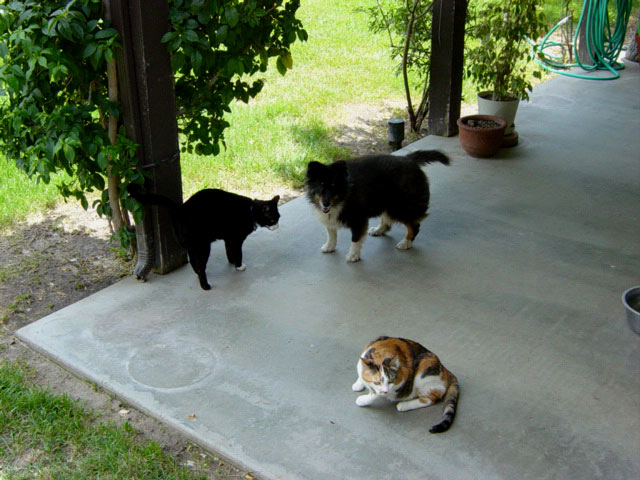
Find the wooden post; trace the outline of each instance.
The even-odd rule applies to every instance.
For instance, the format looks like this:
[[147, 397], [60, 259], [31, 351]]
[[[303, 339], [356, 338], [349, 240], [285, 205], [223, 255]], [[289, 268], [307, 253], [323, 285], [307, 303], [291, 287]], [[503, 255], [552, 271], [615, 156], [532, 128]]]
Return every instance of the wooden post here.
[[464, 32], [467, 7], [467, 0], [434, 0], [433, 13], [430, 71], [429, 111], [428, 116], [428, 130], [430, 134], [445, 136], [452, 136], [458, 133], [457, 120], [460, 115], [463, 66], [464, 42]]
[[[150, 174], [146, 187], [149, 191], [164, 195], [180, 203], [182, 199], [181, 177], [174, 86], [169, 54], [160, 40], [169, 29], [168, 3], [164, 0], [109, 0], [113, 25], [121, 34], [122, 48], [118, 56], [118, 72], [123, 121], [129, 138], [139, 145], [139, 165]], [[186, 254], [177, 242], [173, 230], [170, 216], [166, 209], [154, 207], [147, 209], [144, 221], [136, 226], [138, 245], [138, 262], [134, 273], [140, 278], [145, 278], [152, 267], [161, 274], [169, 272], [186, 263]]]

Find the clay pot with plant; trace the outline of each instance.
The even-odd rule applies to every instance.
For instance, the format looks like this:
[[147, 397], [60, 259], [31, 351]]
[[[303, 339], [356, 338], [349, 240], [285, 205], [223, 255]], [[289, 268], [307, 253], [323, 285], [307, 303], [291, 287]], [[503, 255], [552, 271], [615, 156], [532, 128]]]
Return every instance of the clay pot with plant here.
[[[469, 16], [467, 26], [468, 47], [465, 58], [465, 74], [474, 81], [479, 90], [478, 97], [478, 113], [499, 116], [507, 122], [505, 137], [514, 135], [514, 122], [519, 100], [529, 100], [529, 93], [532, 88], [531, 78], [541, 78], [541, 72], [537, 70], [531, 71], [528, 66], [531, 59], [530, 54], [531, 46], [528, 39], [537, 39], [545, 29], [544, 16], [540, 8], [541, 0], [478, 0], [469, 5]], [[491, 106], [494, 102], [499, 102], [497, 106]]]
[[459, 140], [461, 145], [466, 152], [473, 157], [484, 158], [493, 156], [499, 150], [503, 143], [504, 133], [506, 127], [506, 123], [501, 117], [489, 115], [482, 115], [478, 114], [461, 117], [457, 121], [459, 133]]

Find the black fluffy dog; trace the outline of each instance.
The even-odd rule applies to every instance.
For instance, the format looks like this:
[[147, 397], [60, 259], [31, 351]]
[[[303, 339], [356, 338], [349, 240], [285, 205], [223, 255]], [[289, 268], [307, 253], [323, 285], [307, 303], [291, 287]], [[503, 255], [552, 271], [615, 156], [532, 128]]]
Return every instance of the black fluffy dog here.
[[442, 152], [435, 151], [414, 151], [405, 156], [383, 155], [372, 155], [336, 162], [326, 165], [313, 161], [308, 164], [306, 179], [307, 196], [318, 216], [327, 229], [327, 241], [321, 248], [322, 252], [327, 253], [335, 251], [338, 227], [345, 227], [351, 230], [351, 246], [346, 258], [347, 262], [356, 262], [360, 260], [360, 253], [368, 226], [368, 218], [380, 216], [380, 224], [368, 232], [374, 236], [382, 235], [389, 231], [393, 221], [403, 223], [407, 229], [406, 237], [395, 246], [403, 251], [410, 248], [420, 229], [420, 223], [427, 215], [430, 194], [427, 177], [419, 166], [429, 163], [439, 162], [448, 166], [450, 160]]

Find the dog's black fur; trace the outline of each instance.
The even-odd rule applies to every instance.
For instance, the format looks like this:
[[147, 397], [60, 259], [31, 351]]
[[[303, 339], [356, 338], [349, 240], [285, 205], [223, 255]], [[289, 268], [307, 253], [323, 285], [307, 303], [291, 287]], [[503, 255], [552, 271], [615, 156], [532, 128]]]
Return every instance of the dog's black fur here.
[[157, 205], [165, 207], [170, 211], [175, 234], [180, 245], [187, 250], [190, 264], [197, 275], [202, 289], [207, 290], [211, 289], [206, 274], [206, 268], [210, 252], [211, 243], [216, 240], [224, 240], [228, 261], [239, 270], [244, 270], [245, 266], [242, 262], [242, 246], [247, 236], [260, 226], [272, 228], [277, 226], [280, 216], [277, 205], [280, 197], [276, 196], [269, 200], [259, 200], [216, 189], [205, 189], [196, 193], [183, 204], [179, 204], [164, 196], [146, 192], [142, 187], [136, 184], [130, 184], [127, 189], [131, 196], [145, 205]]
[[401, 249], [409, 249], [420, 228], [420, 222], [426, 217], [430, 197], [428, 180], [420, 166], [429, 163], [439, 162], [448, 165], [450, 159], [440, 151], [415, 151], [405, 156], [383, 155], [371, 155], [325, 165], [315, 161], [310, 162], [307, 167], [306, 184], [307, 197], [318, 213], [321, 221], [327, 228], [328, 240], [321, 250], [327, 253], [335, 250], [335, 241], [336, 229], [341, 226], [351, 229], [352, 246], [347, 261], [358, 261], [360, 257], [360, 249], [370, 218], [383, 215], [381, 225], [369, 233], [373, 235], [381, 235], [388, 231], [392, 221], [403, 223], [407, 228], [407, 237], [396, 246]]

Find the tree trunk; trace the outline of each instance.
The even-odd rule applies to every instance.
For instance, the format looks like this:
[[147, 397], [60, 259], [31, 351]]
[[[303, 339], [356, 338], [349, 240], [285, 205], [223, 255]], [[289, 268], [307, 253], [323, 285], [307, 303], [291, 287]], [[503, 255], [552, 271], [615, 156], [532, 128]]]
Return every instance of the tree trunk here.
[[[118, 175], [112, 174], [112, 164], [113, 160], [109, 154], [108, 157], [107, 174], [109, 202], [111, 209], [111, 221], [114, 232], [120, 232], [124, 226], [129, 224], [128, 218], [123, 218], [127, 214], [126, 210], [121, 209], [119, 188], [120, 180]], [[108, 95], [110, 102], [118, 102], [118, 92], [117, 69], [115, 59], [113, 58], [107, 62]], [[117, 119], [112, 113], [108, 120], [108, 134], [111, 145], [115, 145], [117, 141], [117, 128], [118, 124]], [[105, 18], [111, 21], [111, 15], [109, 2], [103, 0], [103, 4], [105, 9]]]

